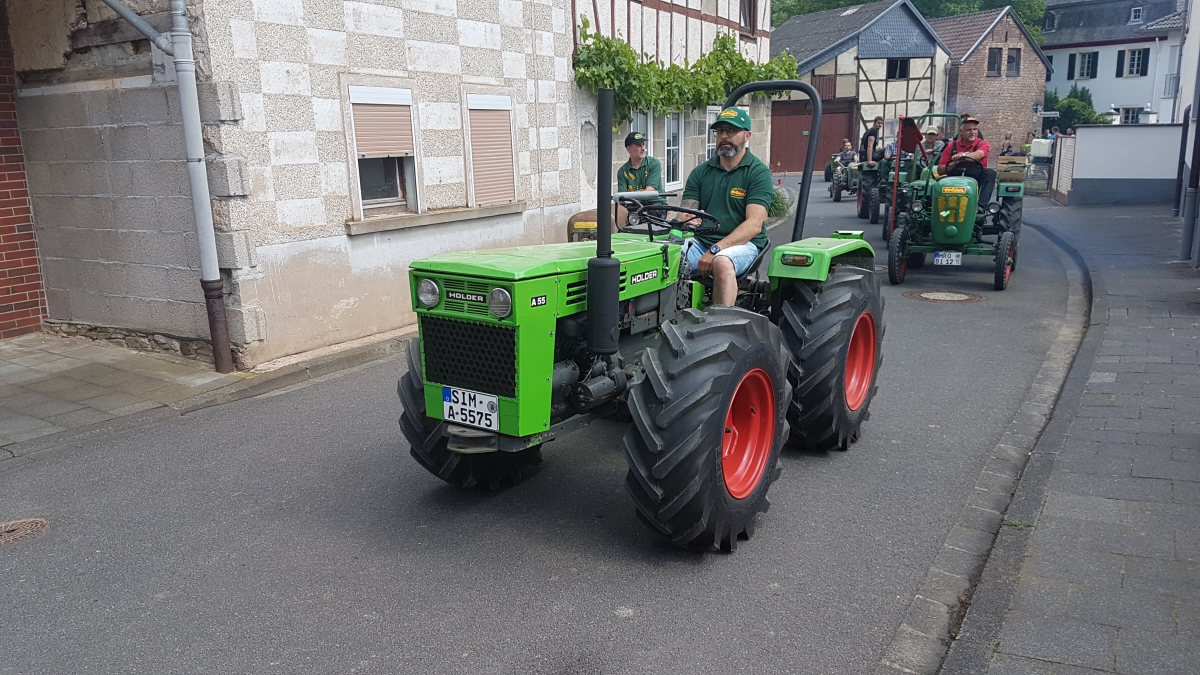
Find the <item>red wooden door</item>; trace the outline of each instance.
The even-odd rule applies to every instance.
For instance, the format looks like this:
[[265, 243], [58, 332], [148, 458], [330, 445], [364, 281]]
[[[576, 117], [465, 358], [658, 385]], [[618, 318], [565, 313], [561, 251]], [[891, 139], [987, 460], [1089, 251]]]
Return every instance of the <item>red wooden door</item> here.
[[[807, 104], [799, 102], [774, 102], [772, 106], [771, 155], [771, 169], [775, 172], [802, 172], [811, 136], [812, 115], [807, 109]], [[839, 150], [843, 139], [850, 137], [852, 115], [848, 112], [823, 113], [817, 156], [814, 171], [821, 172], [830, 156]]]

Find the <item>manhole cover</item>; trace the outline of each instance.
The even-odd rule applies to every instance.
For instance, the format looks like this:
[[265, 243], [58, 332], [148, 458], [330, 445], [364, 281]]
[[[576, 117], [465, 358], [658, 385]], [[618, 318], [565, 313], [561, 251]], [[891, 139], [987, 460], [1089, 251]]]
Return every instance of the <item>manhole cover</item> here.
[[0, 545], [12, 543], [16, 542], [33, 535], [47, 528], [49, 524], [47, 520], [39, 518], [33, 518], [0, 523]]
[[979, 302], [985, 299], [983, 296], [972, 293], [957, 291], [947, 291], [940, 290], [936, 291], [911, 291], [903, 293], [903, 296], [907, 298], [920, 301], [938, 303], [951, 303], [962, 302], [966, 303]]

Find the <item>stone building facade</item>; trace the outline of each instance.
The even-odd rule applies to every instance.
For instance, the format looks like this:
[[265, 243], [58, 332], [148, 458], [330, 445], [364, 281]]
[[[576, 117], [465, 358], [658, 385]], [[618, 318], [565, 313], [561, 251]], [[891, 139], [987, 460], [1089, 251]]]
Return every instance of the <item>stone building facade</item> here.
[[948, 78], [946, 111], [978, 116], [984, 134], [991, 146], [993, 167], [1003, 139], [1008, 135], [1018, 147], [1025, 143], [1027, 134], [1041, 130], [1041, 118], [1036, 114], [1035, 105], [1042, 102], [1047, 72], [1051, 70], [1050, 63], [1012, 8], [1005, 8], [932, 20], [931, 24], [951, 50], [952, 58]]
[[[634, 48], [679, 63], [699, 56], [718, 31], [737, 32], [738, 3], [725, 0], [703, 9], [626, 0], [580, 9], [570, 0], [196, 0], [190, 1], [211, 192], [232, 342], [243, 367], [413, 324], [406, 264], [445, 251], [563, 241], [569, 215], [595, 204], [595, 98], [575, 89], [571, 66], [578, 10], [604, 32], [642, 25]], [[103, 326], [188, 340], [208, 336], [172, 62], [97, 0], [7, 0], [18, 76], [17, 115], [28, 161], [29, 187], [44, 271], [49, 322]], [[130, 0], [126, 3], [160, 31], [168, 28], [167, 0]], [[742, 48], [751, 58], [767, 57], [767, 37], [743, 31]], [[703, 139], [680, 138], [672, 147], [694, 152]], [[666, 156], [668, 119], [655, 145]], [[754, 2], [766, 27], [771, 7]]]

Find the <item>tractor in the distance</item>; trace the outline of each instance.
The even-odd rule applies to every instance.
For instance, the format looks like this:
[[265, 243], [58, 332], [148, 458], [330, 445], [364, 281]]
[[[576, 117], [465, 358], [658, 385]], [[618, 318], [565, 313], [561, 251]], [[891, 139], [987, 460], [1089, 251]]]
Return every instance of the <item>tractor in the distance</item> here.
[[858, 233], [801, 240], [820, 123], [820, 99], [810, 84], [790, 80], [747, 84], [729, 95], [727, 108], [750, 92], [792, 89], [805, 92], [814, 104], [813, 126], [791, 243], [765, 249], [740, 280], [737, 307], [709, 306], [710, 287], [690, 277], [682, 243], [687, 236], [711, 227], [715, 219], [704, 212], [639, 201], [652, 193], [618, 193], [619, 202], [630, 209], [628, 231], [610, 231], [612, 90], [599, 91], [597, 239], [590, 241], [447, 254], [411, 263], [412, 303], [418, 317], [419, 335], [408, 347], [408, 370], [397, 384], [404, 411], [399, 424], [417, 462], [442, 480], [461, 487], [499, 488], [530, 476], [542, 461], [541, 446], [603, 418], [632, 420], [621, 444], [629, 468], [625, 484], [641, 520], [675, 544], [692, 548], [732, 550], [753, 533], [756, 514], [767, 509], [767, 490], [779, 474], [778, 457], [787, 439], [817, 450], [844, 450], [856, 440], [875, 391], [884, 333], [880, 284], [874, 273], [874, 252]]
[[[933, 254], [934, 265], [960, 266], [964, 255], [992, 256], [994, 260], [994, 290], [1005, 290], [1015, 266], [1021, 227], [1024, 190], [1023, 174], [1004, 176], [997, 183], [998, 200], [979, 209], [979, 185], [975, 179], [964, 176], [940, 176], [937, 172], [937, 158], [925, 162], [913, 162], [907, 171], [894, 175], [891, 189], [896, 207], [889, 212], [888, 274], [891, 284], [902, 284], [909, 269], [922, 269], [929, 254]], [[901, 117], [898, 145], [902, 151], [923, 153], [918, 124], [927, 118], [948, 117], [957, 122], [959, 117], [953, 114], [928, 114], [916, 119]]]
[[835, 153], [830, 160], [831, 167], [831, 181], [828, 189], [833, 202], [840, 202], [842, 198], [842, 192], [853, 194], [857, 193], [859, 179], [857, 162], [842, 162]]

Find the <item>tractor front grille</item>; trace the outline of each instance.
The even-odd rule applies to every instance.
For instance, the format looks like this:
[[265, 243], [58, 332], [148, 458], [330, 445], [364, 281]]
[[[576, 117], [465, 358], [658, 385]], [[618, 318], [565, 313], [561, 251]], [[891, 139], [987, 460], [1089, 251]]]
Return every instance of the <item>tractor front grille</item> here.
[[512, 398], [516, 396], [516, 329], [507, 327], [425, 316], [421, 322], [421, 337], [425, 360], [424, 373], [426, 381]]

